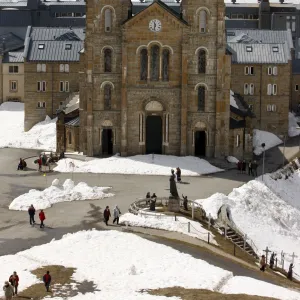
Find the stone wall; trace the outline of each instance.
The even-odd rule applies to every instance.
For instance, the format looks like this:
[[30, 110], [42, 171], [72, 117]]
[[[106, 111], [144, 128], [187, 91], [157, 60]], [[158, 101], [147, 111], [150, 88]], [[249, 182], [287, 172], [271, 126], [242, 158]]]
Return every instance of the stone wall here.
[[291, 106], [292, 110], [296, 112], [300, 103], [300, 74], [293, 74], [292, 77], [292, 89], [291, 87], [292, 93], [292, 102]]

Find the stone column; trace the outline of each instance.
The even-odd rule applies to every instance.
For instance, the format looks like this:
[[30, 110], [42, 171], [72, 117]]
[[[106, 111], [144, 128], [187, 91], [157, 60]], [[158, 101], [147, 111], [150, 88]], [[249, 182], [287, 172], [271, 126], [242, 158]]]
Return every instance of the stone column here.
[[181, 96], [181, 138], [180, 155], [184, 157], [187, 153], [187, 104], [188, 84], [187, 86], [188, 80], [188, 58], [187, 51], [184, 47], [182, 50], [182, 86], [181, 91], [182, 89]]
[[[127, 53], [126, 44], [122, 44], [122, 85], [121, 106], [121, 156], [127, 156]], [[149, 65], [149, 57], [148, 59], [148, 67]], [[148, 77], [149, 75], [149, 68], [148, 70]]]

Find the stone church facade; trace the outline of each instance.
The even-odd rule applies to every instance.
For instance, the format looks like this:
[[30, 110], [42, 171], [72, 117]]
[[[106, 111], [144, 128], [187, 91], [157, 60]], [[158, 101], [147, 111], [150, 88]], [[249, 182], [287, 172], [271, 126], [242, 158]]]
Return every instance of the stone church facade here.
[[229, 154], [230, 89], [231, 58], [226, 52], [226, 45], [224, 15], [225, 6], [223, 0], [181, 0], [181, 15], [175, 12], [160, 0], [154, 2], [138, 14], [132, 17], [130, 0], [88, 0], [87, 5], [85, 46], [80, 58], [84, 67], [80, 75], [80, 150], [89, 156], [94, 156], [119, 153], [123, 156], [152, 153], [175, 155], [192, 155], [212, 157], [223, 157]]

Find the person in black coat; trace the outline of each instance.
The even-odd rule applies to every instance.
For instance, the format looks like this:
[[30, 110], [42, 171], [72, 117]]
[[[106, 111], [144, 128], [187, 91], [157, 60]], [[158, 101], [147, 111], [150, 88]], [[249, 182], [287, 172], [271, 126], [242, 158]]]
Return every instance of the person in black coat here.
[[176, 169], [176, 175], [178, 184], [179, 183], [181, 183], [181, 170], [178, 166]]
[[28, 213], [30, 217], [30, 225], [34, 225], [35, 223], [34, 217], [35, 215], [35, 209], [33, 205], [31, 203], [31, 205], [28, 210]]

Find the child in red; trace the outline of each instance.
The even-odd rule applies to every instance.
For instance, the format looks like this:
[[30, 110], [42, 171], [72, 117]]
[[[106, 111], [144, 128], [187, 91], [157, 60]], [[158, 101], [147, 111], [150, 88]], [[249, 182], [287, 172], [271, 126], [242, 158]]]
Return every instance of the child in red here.
[[44, 228], [44, 220], [46, 219], [45, 214], [42, 209], [39, 214], [40, 222], [41, 220], [40, 228]]

